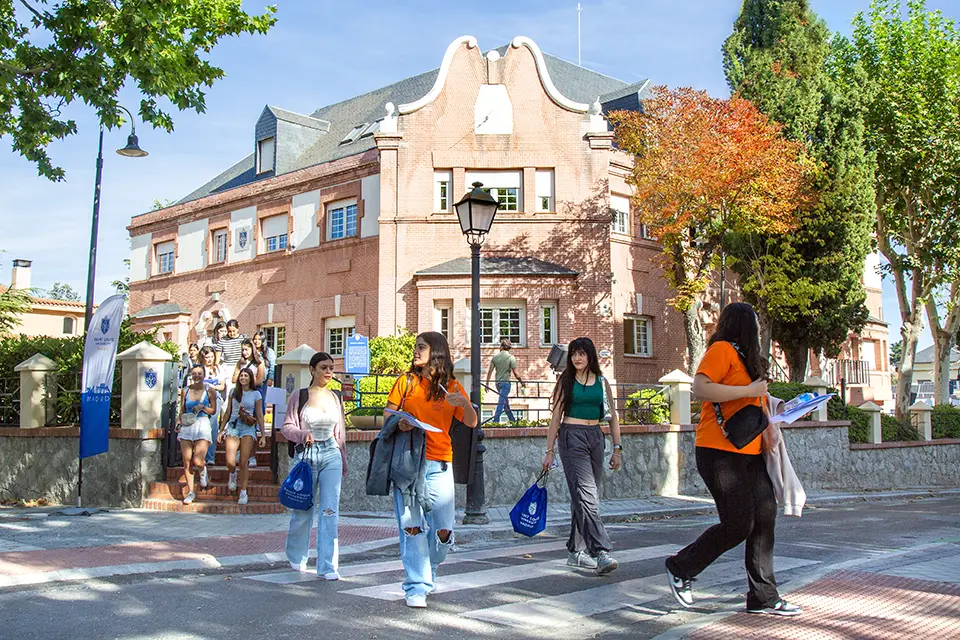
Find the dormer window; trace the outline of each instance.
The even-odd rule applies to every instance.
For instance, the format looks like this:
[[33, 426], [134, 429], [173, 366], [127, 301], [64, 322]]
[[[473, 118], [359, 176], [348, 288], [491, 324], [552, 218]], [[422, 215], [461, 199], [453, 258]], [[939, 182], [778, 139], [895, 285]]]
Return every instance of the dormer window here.
[[258, 142], [257, 157], [257, 174], [273, 171], [275, 167], [275, 137], [269, 137]]
[[364, 129], [360, 135], [360, 138], [365, 138], [371, 136], [379, 130], [381, 121], [377, 121], [369, 125]]

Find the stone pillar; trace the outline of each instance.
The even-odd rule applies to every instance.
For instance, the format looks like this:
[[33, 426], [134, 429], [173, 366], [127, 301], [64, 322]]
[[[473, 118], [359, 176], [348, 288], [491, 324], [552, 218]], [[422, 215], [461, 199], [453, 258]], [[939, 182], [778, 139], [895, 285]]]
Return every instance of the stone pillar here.
[[57, 392], [54, 375], [57, 369], [56, 363], [42, 354], [37, 353], [13, 368], [20, 374], [20, 428], [25, 429], [42, 427], [49, 423], [55, 415]]
[[[815, 376], [808, 376], [804, 381], [804, 385], [812, 388], [815, 393], [819, 396], [826, 395], [828, 387], [827, 383], [821, 377]], [[814, 419], [818, 421], [824, 422], [828, 420], [828, 409], [827, 404], [823, 404], [813, 412]], [[782, 400], [788, 401], [791, 398], [786, 398]]]
[[923, 401], [918, 401], [908, 408], [908, 410], [913, 418], [915, 418], [915, 423], [921, 440], [929, 441], [933, 440], [932, 431], [932, 406]]
[[871, 421], [867, 436], [867, 442], [874, 444], [882, 442], [881, 415], [882, 408], [872, 402], [868, 402], [858, 407], [863, 411], [867, 412], [870, 417]]
[[692, 420], [690, 407], [692, 398], [692, 388], [693, 378], [677, 368], [659, 379], [659, 383], [668, 386], [668, 398], [670, 405], [671, 423], [679, 425], [690, 424]]
[[309, 370], [310, 359], [318, 352], [307, 344], [302, 344], [296, 348], [286, 353], [277, 359], [277, 364], [282, 365], [282, 380], [275, 381], [275, 385], [285, 389], [288, 396], [297, 389], [309, 387], [313, 378]]
[[172, 375], [169, 364], [173, 357], [167, 352], [154, 345], [144, 341], [137, 344], [116, 356], [122, 367], [121, 406], [121, 428], [147, 430], [161, 428], [164, 391], [169, 383], [168, 375]]

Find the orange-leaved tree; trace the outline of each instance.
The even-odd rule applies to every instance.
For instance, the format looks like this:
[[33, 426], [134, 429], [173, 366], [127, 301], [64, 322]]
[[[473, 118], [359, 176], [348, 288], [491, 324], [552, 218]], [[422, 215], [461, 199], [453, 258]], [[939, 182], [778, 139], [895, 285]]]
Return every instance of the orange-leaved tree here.
[[675, 295], [669, 302], [684, 316], [689, 372], [694, 372], [706, 348], [704, 311], [707, 292], [725, 233], [787, 233], [796, 225], [795, 213], [816, 202], [810, 181], [816, 165], [805, 156], [803, 145], [783, 138], [779, 125], [771, 122], [749, 101], [736, 97], [725, 99], [711, 98], [706, 92], [685, 88], [655, 87], [651, 98], [643, 101], [642, 111], [621, 111], [610, 113], [619, 149], [636, 156], [629, 183], [635, 188], [634, 202], [638, 218], [663, 245], [663, 267]]

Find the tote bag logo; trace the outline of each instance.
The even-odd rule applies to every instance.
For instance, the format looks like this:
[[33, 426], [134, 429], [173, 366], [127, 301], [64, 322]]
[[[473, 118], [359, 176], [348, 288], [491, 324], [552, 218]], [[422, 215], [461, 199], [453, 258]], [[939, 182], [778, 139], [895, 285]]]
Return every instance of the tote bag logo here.
[[536, 502], [531, 502], [528, 507], [528, 511], [529, 515], [534, 516], [535, 516], [537, 512], [538, 506]]
[[110, 326], [110, 318], [103, 318], [100, 325], [101, 333], [106, 335], [109, 330]]
[[298, 478], [294, 483], [293, 486], [294, 490], [298, 492], [302, 491], [303, 487], [303, 480]]
[[144, 373], [144, 382], [148, 389], [153, 389], [157, 382], [157, 371], [151, 368], [152, 369], [147, 369]]

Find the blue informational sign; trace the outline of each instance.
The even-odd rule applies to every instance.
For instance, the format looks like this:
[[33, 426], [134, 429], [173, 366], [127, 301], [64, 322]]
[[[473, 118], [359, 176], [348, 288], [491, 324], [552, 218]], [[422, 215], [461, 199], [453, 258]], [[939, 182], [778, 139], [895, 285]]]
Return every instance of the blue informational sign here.
[[369, 338], [358, 334], [354, 334], [348, 338], [345, 346], [344, 357], [345, 371], [357, 377], [361, 377], [369, 373], [370, 367], [370, 359]]

